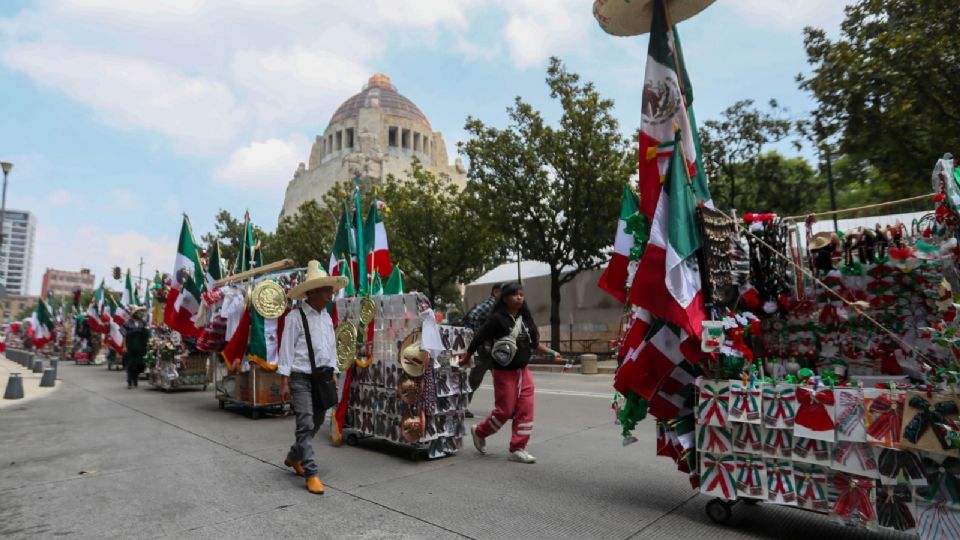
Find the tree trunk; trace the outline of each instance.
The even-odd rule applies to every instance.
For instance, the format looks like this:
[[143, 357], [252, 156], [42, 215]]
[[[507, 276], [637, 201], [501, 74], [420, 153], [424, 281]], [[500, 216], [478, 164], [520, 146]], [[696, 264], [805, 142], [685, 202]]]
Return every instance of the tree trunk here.
[[551, 288], [550, 294], [551, 298], [550, 316], [551, 336], [550, 342], [552, 350], [559, 350], [560, 346], [560, 304], [561, 300], [560, 269], [551, 268], [550, 280]]

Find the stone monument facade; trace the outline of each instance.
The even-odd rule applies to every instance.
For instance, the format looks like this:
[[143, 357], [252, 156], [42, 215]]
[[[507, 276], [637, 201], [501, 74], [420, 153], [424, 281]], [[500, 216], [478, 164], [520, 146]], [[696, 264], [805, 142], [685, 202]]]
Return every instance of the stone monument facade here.
[[378, 73], [371, 77], [361, 92], [347, 99], [333, 115], [323, 134], [316, 137], [306, 164], [300, 163], [287, 187], [280, 219], [295, 214], [300, 205], [310, 200], [319, 200], [336, 182], [350, 180], [358, 174], [369, 181], [382, 182], [390, 173], [399, 178], [405, 177], [413, 157], [418, 158], [426, 169], [436, 174], [445, 174], [462, 187], [466, 184], [465, 170], [458, 158], [453, 166], [449, 164], [446, 146], [441, 133], [433, 131], [427, 118], [414, 103], [399, 93], [386, 75]]

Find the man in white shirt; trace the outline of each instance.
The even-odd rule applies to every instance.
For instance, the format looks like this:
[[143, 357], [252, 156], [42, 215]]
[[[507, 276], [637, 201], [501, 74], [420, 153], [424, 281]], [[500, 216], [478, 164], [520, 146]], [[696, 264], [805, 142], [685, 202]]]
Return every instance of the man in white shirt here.
[[293, 309], [286, 315], [279, 353], [278, 373], [282, 376], [281, 391], [285, 398], [289, 397], [296, 417], [295, 443], [290, 448], [285, 463], [306, 479], [306, 489], [312, 493], [322, 494], [324, 490], [315, 461], [312, 441], [324, 420], [326, 408], [331, 406], [329, 389], [333, 387], [332, 396], [334, 404], [336, 399], [335, 376], [337, 369], [337, 356], [333, 322], [326, 310], [336, 291], [343, 287], [346, 281], [344, 277], [331, 277], [322, 269], [317, 261], [309, 261], [305, 281], [287, 292], [291, 300], [304, 300], [299, 308]]

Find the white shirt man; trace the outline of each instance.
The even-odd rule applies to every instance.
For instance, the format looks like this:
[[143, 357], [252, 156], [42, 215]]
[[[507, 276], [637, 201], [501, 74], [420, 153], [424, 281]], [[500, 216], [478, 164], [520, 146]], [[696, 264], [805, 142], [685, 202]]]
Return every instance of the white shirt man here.
[[[278, 373], [287, 377], [293, 372], [310, 375], [312, 371], [310, 365], [305, 333], [303, 327], [301, 315], [297, 309], [292, 309], [285, 318], [279, 358]], [[326, 310], [317, 310], [305, 302], [301, 306], [306, 316], [314, 349], [316, 367], [331, 367], [337, 372], [337, 359], [335, 338], [333, 322]]]

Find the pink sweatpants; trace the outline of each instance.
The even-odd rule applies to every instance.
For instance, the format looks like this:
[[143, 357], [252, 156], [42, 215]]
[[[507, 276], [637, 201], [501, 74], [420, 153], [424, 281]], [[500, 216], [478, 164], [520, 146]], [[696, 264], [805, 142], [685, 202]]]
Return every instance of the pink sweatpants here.
[[533, 429], [534, 413], [534, 382], [530, 371], [525, 367], [518, 370], [492, 370], [493, 378], [495, 406], [491, 414], [477, 425], [477, 433], [484, 438], [496, 433], [506, 422], [512, 418], [512, 435], [509, 448], [511, 452], [524, 449], [528, 442]]

